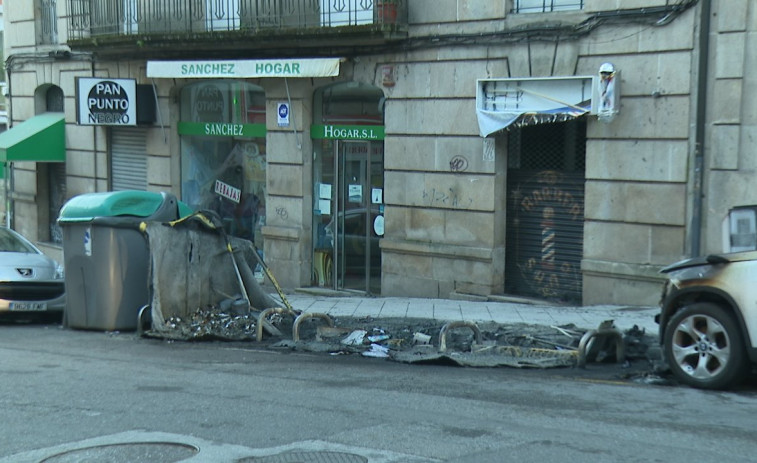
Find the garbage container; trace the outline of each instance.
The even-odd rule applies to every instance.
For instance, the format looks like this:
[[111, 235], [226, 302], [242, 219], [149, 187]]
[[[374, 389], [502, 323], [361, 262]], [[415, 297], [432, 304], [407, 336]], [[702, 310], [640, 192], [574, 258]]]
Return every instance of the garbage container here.
[[62, 208], [58, 220], [63, 232], [66, 302], [64, 317], [65, 325], [72, 328], [112, 331], [117, 330], [136, 330], [138, 323], [137, 319], [140, 308], [150, 303], [148, 286], [150, 258], [148, 241], [139, 228], [140, 222], [153, 221], [164, 222], [178, 219], [192, 213], [191, 209], [172, 194], [130, 190], [114, 192], [83, 194], [70, 199]]

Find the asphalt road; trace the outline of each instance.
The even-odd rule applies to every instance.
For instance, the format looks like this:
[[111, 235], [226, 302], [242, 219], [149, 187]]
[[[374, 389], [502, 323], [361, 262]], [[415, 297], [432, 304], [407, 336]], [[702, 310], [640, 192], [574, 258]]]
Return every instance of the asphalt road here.
[[751, 383], [734, 392], [706, 392], [683, 387], [651, 385], [626, 379], [628, 371], [615, 364], [591, 365], [586, 369], [525, 370], [510, 368], [464, 368], [434, 365], [411, 365], [353, 355], [333, 355], [274, 350], [255, 343], [187, 343], [138, 338], [132, 333], [109, 333], [67, 330], [54, 325], [0, 325], [0, 356], [3, 365], [0, 383], [0, 462], [135, 462], [139, 461], [278, 462], [471, 462], [618, 461], [629, 462], [752, 461], [757, 449], [753, 433], [757, 406], [757, 385]]

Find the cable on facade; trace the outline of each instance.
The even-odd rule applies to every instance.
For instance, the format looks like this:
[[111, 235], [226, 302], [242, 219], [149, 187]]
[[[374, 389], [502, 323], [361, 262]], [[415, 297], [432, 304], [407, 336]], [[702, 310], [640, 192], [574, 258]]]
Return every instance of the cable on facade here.
[[525, 27], [485, 33], [440, 35], [410, 38], [401, 44], [402, 49], [408, 50], [437, 47], [440, 45], [455, 46], [514, 43], [522, 42], [568, 40], [577, 40], [584, 37], [600, 27], [612, 24], [647, 24], [651, 26], [663, 26], [669, 24], [700, 0], [682, 0], [674, 5], [648, 8], [642, 8], [623, 10], [603, 11], [595, 13], [580, 23], [572, 25], [568, 25], [561, 23], [542, 23]]
[[5, 61], [5, 68], [12, 71], [22, 68], [25, 64], [32, 64], [65, 60], [78, 61], [94, 61], [94, 54], [86, 52], [73, 52], [66, 50], [55, 50], [57, 51], [33, 53], [15, 53], [8, 56]]

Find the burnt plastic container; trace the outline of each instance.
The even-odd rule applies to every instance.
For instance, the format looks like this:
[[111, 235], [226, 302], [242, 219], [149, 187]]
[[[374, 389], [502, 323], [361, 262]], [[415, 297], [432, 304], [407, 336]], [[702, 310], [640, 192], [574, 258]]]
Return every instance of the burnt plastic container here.
[[150, 255], [147, 237], [140, 231], [140, 223], [150, 221], [169, 222], [191, 214], [191, 209], [179, 201], [173, 194], [141, 191], [120, 191], [116, 192], [82, 194], [71, 199], [62, 207], [58, 220], [63, 232], [66, 302], [64, 313], [64, 324], [69, 328], [111, 331], [124, 331], [137, 330], [139, 310], [149, 303], [149, 277]]

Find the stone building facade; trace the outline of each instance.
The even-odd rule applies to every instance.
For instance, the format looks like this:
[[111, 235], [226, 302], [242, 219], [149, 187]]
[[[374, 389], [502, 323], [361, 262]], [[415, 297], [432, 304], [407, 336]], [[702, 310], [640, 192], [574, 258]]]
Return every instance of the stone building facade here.
[[[755, 168], [749, 142], [756, 123], [748, 102], [755, 88], [750, 38], [757, 29], [757, 7], [745, 0], [712, 0], [556, 1], [554, 9], [523, 0], [407, 0], [386, 11], [388, 2], [350, 0], [351, 12], [328, 10], [325, 2], [291, 2], [314, 8], [297, 14], [271, 11], [266, 18], [248, 18], [243, 8], [203, 19], [201, 33], [166, 34], [149, 23], [150, 10], [119, 19], [102, 33], [95, 13], [111, 4], [105, 0], [6, 2], [5, 55], [13, 126], [44, 112], [62, 112], [65, 119], [65, 163], [14, 160], [7, 172], [13, 226], [55, 254], [63, 251], [54, 219], [63, 201], [78, 194], [126, 189], [170, 191], [195, 208], [216, 208], [228, 221], [230, 232], [252, 238], [284, 288], [321, 287], [390, 296], [484, 298], [511, 295], [586, 304], [656, 305], [662, 283], [658, 269], [684, 257], [721, 251], [727, 234], [722, 225], [730, 209], [757, 202], [757, 194], [748, 186]], [[155, 98], [142, 124], [126, 126], [82, 124], [76, 83], [82, 78], [135, 81], [142, 102]], [[509, 124], [483, 137], [479, 109], [500, 97], [511, 98], [508, 108], [525, 105]], [[612, 66], [617, 101], [609, 113], [597, 115], [603, 63]], [[218, 63], [252, 70], [247, 74], [224, 74]], [[293, 73], [318, 63], [337, 70]], [[255, 0], [235, 0], [226, 5], [255, 4]], [[247, 20], [257, 25], [240, 38]], [[249, 196], [253, 211], [240, 212]]]

